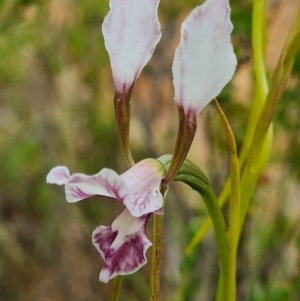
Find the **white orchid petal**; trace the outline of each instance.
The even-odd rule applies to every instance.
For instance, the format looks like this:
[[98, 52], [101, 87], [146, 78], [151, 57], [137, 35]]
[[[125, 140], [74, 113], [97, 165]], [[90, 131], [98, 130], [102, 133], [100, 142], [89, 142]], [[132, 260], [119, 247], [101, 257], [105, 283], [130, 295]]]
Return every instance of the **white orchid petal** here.
[[53, 184], [61, 185], [65, 184], [65, 192], [67, 201], [71, 203], [75, 202], [94, 196], [100, 196], [113, 198], [126, 203], [130, 202], [131, 196], [126, 184], [118, 174], [114, 171], [110, 169], [103, 169], [98, 173], [94, 175], [89, 176], [84, 174], [78, 173], [73, 174], [70, 176], [68, 169], [65, 167], [54, 167], [49, 173], [47, 177], [47, 182]]
[[67, 167], [63, 166], [58, 166], [53, 168], [52, 168], [50, 172], [48, 174], [46, 178], [46, 182], [52, 184], [63, 185], [68, 182], [70, 177], [70, 173]]
[[204, 4], [194, 9], [182, 24], [180, 44], [176, 50], [172, 69], [173, 73], [173, 83], [175, 91], [175, 102], [184, 109], [185, 114], [197, 114], [214, 98], [220, 93], [223, 88], [231, 79], [234, 73], [237, 62], [230, 39], [230, 34], [233, 27], [230, 21], [230, 9], [228, 0], [207, 0]]
[[132, 86], [135, 80], [139, 75], [144, 66], [148, 63], [152, 55], [156, 45], [160, 39], [161, 35], [157, 12], [159, 0], [110, 0], [110, 10], [103, 23], [102, 28], [106, 48], [109, 54], [113, 76], [115, 90], [119, 93], [127, 92]]
[[154, 212], [162, 208], [163, 204], [163, 198], [160, 189], [161, 181], [165, 172], [165, 171], [161, 164], [158, 160], [152, 159], [144, 159], [136, 164], [130, 169], [121, 175], [122, 178], [127, 185], [131, 193], [131, 200], [127, 199], [124, 204], [133, 216], [138, 217], [151, 212]]

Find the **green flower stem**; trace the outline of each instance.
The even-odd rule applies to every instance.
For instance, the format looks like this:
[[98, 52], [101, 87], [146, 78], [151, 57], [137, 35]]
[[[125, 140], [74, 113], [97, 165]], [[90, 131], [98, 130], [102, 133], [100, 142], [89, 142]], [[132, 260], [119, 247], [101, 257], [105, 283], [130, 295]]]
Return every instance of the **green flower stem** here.
[[224, 301], [225, 291], [224, 276], [225, 276], [224, 273], [221, 273], [219, 276], [217, 290], [216, 295], [216, 299], [214, 300], [219, 301]]
[[230, 152], [230, 180], [231, 186], [230, 193], [229, 216], [229, 253], [227, 259], [228, 263], [226, 273], [224, 278], [225, 292], [224, 300], [228, 301], [232, 301], [236, 299], [236, 260], [239, 236], [240, 216], [240, 172], [239, 161], [237, 155], [237, 151], [235, 139], [233, 133], [225, 115], [216, 99], [213, 100], [216, 106], [221, 119], [226, 136], [227, 142]]
[[[205, 237], [212, 226], [212, 222], [210, 216], [207, 216], [202, 224], [190, 242], [186, 247], [184, 252], [186, 256], [189, 256], [204, 238]], [[225, 185], [222, 190], [217, 202], [221, 208], [225, 203], [229, 195], [230, 191], [230, 179], [228, 179]]]
[[[265, 19], [265, 13], [266, 5], [265, 0], [253, 0], [252, 23], [252, 43], [253, 61], [255, 78], [254, 89], [254, 96], [249, 120], [247, 128], [246, 135], [240, 157], [244, 162], [251, 146], [253, 139], [254, 132], [268, 92], [268, 85], [265, 68], [264, 61]], [[255, 172], [250, 173], [245, 173], [242, 178], [242, 197], [243, 203], [241, 209], [241, 221], [246, 213], [248, 200], [250, 200], [253, 194], [258, 179], [268, 161], [270, 155], [272, 140], [272, 127], [271, 125], [268, 135], [258, 159]], [[244, 203], [247, 206], [243, 206]]]
[[[152, 241], [153, 241], [151, 257], [150, 276], [150, 301], [159, 301], [160, 281], [160, 274], [161, 260], [162, 248], [163, 226], [163, 221], [164, 215], [154, 214], [153, 219], [153, 236]], [[168, 187], [162, 184], [161, 191], [164, 198], [164, 204], [166, 199], [168, 191]]]
[[112, 281], [112, 286], [110, 295], [109, 300], [110, 301], [118, 301], [120, 293], [123, 277], [124, 276], [116, 276]]
[[[263, 161], [260, 157], [264, 158], [268, 156], [267, 152], [270, 150], [271, 145], [265, 145], [270, 143], [270, 137], [272, 133], [272, 129], [270, 127], [273, 117], [285, 88], [289, 75], [293, 65], [294, 58], [300, 47], [300, 8], [295, 18], [276, 67], [271, 78], [269, 91], [266, 97], [266, 100], [255, 129], [253, 137], [242, 178], [242, 185], [243, 193], [247, 193], [246, 197], [242, 196], [243, 200], [241, 208], [241, 224], [242, 224], [246, 215], [252, 194], [254, 190], [257, 180], [257, 176], [262, 166], [256, 164]], [[249, 192], [243, 192], [246, 188]]]
[[179, 125], [177, 137], [174, 154], [171, 163], [163, 180], [166, 185], [172, 181], [176, 176], [180, 168], [186, 157], [192, 143], [197, 127], [196, 116], [192, 115], [190, 116], [186, 116], [182, 107], [178, 107]]
[[227, 233], [227, 228], [223, 216], [221, 209], [218, 204], [215, 195], [210, 188], [209, 192], [202, 195], [213, 224], [218, 252], [220, 262], [220, 266], [221, 274], [227, 275], [227, 264], [229, 253], [228, 253], [230, 248]]
[[[182, 165], [174, 181], [180, 181], [186, 184], [199, 193], [202, 197], [204, 201], [212, 221], [215, 233], [217, 247], [219, 256], [220, 266], [220, 270], [222, 275], [226, 275], [229, 252], [229, 243], [227, 233], [227, 229], [221, 209], [218, 203], [215, 195], [212, 189], [209, 181], [205, 174], [201, 170], [201, 169], [194, 164], [190, 160], [185, 160]], [[172, 160], [172, 155], [164, 155], [158, 159], [167, 170]], [[224, 291], [225, 292], [227, 285], [226, 279], [224, 276], [224, 283], [222, 283], [222, 295]]]
[[219, 256], [221, 273], [226, 274], [229, 248], [229, 243], [227, 233], [227, 228], [223, 216], [221, 209], [218, 203], [215, 195], [207, 179], [200, 169], [191, 162], [189, 160], [185, 160], [184, 164], [176, 177], [173, 181], [180, 181], [188, 185], [202, 195], [204, 201], [212, 221], [215, 233], [217, 247]]
[[133, 86], [129, 91], [122, 93], [116, 93], [114, 98], [115, 112], [119, 136], [120, 141], [123, 153], [127, 162], [130, 167], [135, 164], [131, 153], [129, 139], [130, 122], [131, 106], [131, 102], [130, 104]]
[[252, 43], [253, 61], [255, 78], [256, 78], [259, 101], [258, 104], [260, 106], [264, 103], [266, 95], [268, 91], [268, 83], [266, 75], [264, 60], [265, 38], [265, 22], [266, 18], [265, 7], [266, 5], [265, 0], [253, 0], [252, 21]]

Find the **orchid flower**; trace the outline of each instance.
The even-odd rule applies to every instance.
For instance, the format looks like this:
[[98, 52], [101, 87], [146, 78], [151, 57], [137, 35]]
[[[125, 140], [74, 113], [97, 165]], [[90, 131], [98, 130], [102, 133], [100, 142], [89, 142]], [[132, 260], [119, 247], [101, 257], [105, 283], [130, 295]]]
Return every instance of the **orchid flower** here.
[[159, 0], [110, 0], [110, 10], [104, 20], [102, 27], [105, 43], [110, 59], [115, 92], [115, 111], [122, 148], [129, 166], [134, 164], [129, 147], [130, 102], [133, 85], [144, 67], [150, 59], [157, 44], [161, 38], [160, 25], [158, 19], [157, 11]]
[[208, 0], [203, 4], [195, 8], [189, 15], [183, 23], [181, 29], [181, 36], [180, 43], [176, 50], [172, 68], [173, 74], [173, 82], [175, 93], [175, 101], [179, 110], [179, 129], [173, 158], [169, 169], [164, 180], [168, 184], [176, 175], [188, 152], [196, 131], [196, 115], [212, 100], [219, 94], [224, 87], [231, 79], [234, 73], [237, 62], [230, 39], [230, 35], [233, 27], [230, 18], [230, 9], [228, 0]]
[[114, 170], [104, 168], [97, 174], [90, 176], [80, 173], [76, 173], [71, 175], [67, 167], [63, 166], [54, 167], [47, 176], [47, 183], [61, 185], [65, 185], [65, 190], [66, 198], [69, 203], [73, 203], [93, 196], [113, 198], [123, 203], [125, 207], [118, 217], [114, 220], [111, 226], [100, 226], [95, 229], [92, 235], [92, 242], [101, 255], [105, 262], [99, 276], [100, 281], [106, 283], [111, 279], [119, 275], [124, 275], [133, 273], [146, 264], [147, 260], [145, 255], [147, 250], [151, 244], [146, 235], [146, 225], [152, 212], [161, 213], [163, 202], [163, 198], [160, 192], [160, 184], [165, 171], [160, 162], [154, 159], [146, 159], [141, 161], [119, 176]]

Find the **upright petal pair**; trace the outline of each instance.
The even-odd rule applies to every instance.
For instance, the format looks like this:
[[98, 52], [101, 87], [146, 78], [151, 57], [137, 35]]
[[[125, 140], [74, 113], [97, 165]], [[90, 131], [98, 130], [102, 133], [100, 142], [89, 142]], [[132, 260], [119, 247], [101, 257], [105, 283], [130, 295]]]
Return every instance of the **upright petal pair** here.
[[[174, 80], [175, 100], [178, 105], [184, 108], [186, 113], [191, 112], [196, 115], [214, 98], [220, 93], [223, 88], [231, 79], [234, 73], [237, 62], [230, 39], [230, 34], [233, 27], [230, 21], [230, 9], [228, 0], [208, 0], [203, 4], [195, 8], [189, 15], [182, 25], [180, 43], [176, 50], [172, 68]], [[111, 10], [106, 17], [102, 26], [106, 49], [109, 53], [115, 90], [120, 93], [130, 89], [151, 57], [156, 45], [159, 41], [161, 36], [157, 13], [159, 0], [110, 0], [110, 6]]]
[[[228, 0], [207, 0], [204, 4], [194, 9], [182, 24], [180, 43], [176, 50], [172, 68], [175, 97], [179, 112], [179, 129], [173, 159], [164, 179], [166, 184], [173, 180], [187, 155], [194, 137], [197, 125], [196, 115], [214, 98], [218, 95], [234, 74], [237, 62], [230, 40], [230, 34], [233, 27], [230, 21], [230, 9]], [[142, 69], [149, 60], [161, 36], [157, 13], [158, 0], [110, 0], [111, 9], [104, 21], [103, 30], [106, 48], [110, 57], [115, 89], [115, 110], [121, 144], [125, 157], [130, 165], [134, 164], [129, 145], [130, 105], [131, 92], [135, 81]]]

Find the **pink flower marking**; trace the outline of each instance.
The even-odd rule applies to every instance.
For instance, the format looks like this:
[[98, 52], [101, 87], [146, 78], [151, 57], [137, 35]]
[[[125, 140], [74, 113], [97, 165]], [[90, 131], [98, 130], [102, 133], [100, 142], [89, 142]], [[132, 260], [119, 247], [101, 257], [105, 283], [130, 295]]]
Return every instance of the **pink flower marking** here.
[[115, 276], [130, 274], [136, 271], [141, 267], [146, 264], [147, 260], [145, 255], [147, 250], [151, 244], [146, 235], [146, 224], [152, 212], [162, 213], [163, 200], [160, 190], [160, 185], [165, 171], [160, 162], [154, 159], [146, 159], [141, 161], [124, 173], [120, 175], [109, 169], [103, 169], [97, 174], [90, 176], [83, 174], [77, 173], [70, 175], [69, 170], [63, 166], [59, 166], [52, 169], [47, 176], [47, 182], [51, 184], [65, 185], [65, 191], [67, 202], [76, 202], [92, 196], [101, 196], [115, 199], [123, 203], [125, 207], [121, 213], [114, 221], [110, 227], [100, 226], [93, 232], [92, 241], [104, 260], [105, 264], [98, 279], [103, 282], [107, 282]]

